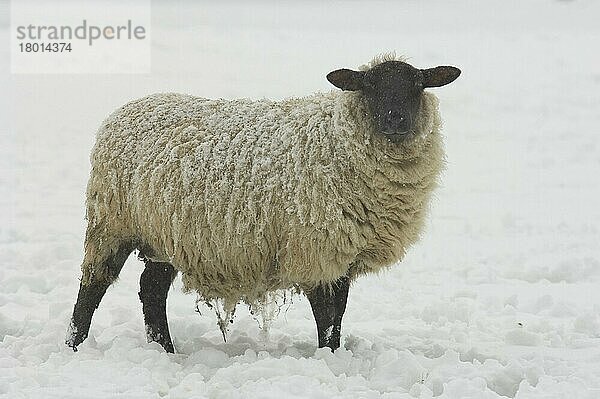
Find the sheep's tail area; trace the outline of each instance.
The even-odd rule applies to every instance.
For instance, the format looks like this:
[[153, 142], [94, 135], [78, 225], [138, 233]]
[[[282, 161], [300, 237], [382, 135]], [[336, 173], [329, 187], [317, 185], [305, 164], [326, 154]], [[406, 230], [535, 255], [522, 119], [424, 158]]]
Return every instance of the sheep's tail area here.
[[87, 189], [86, 206], [86, 215], [87, 225], [84, 244], [84, 258], [81, 266], [82, 274], [82, 284], [87, 285], [94, 281], [103, 281], [111, 283], [118, 278], [122, 265], [115, 265], [111, 260], [118, 256], [127, 256], [134, 250], [134, 244], [133, 234], [129, 233], [127, 216], [123, 209], [123, 199], [119, 193], [120, 179], [111, 171], [102, 171], [93, 165]]

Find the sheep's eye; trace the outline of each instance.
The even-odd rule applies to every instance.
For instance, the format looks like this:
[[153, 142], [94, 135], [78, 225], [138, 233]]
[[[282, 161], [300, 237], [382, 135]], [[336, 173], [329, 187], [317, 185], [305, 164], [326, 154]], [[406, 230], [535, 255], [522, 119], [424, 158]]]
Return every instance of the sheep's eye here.
[[364, 87], [369, 89], [373, 89], [375, 88], [375, 84], [370, 80], [365, 80], [364, 83]]

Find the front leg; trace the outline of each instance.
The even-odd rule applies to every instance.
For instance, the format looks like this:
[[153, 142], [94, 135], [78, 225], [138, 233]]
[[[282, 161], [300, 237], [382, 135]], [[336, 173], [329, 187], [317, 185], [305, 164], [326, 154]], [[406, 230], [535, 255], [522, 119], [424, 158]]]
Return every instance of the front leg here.
[[341, 323], [346, 306], [350, 282], [349, 278], [344, 276], [330, 285], [320, 285], [305, 293], [309, 300], [317, 326], [319, 348], [324, 347], [328, 347], [333, 351], [340, 346]]

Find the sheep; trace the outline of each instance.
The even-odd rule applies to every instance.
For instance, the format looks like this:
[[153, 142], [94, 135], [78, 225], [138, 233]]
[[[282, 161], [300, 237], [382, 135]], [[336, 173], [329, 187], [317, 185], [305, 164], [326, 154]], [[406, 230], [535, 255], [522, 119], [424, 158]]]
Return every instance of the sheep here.
[[448, 66], [420, 70], [393, 56], [383, 56], [357, 70], [339, 69], [327, 74], [328, 81], [341, 90], [278, 101], [266, 100], [213, 100], [175, 93], [154, 94], [128, 103], [109, 116], [100, 127], [91, 156], [91, 170], [86, 197], [86, 229], [80, 286], [66, 341], [75, 351], [88, 334], [92, 317], [108, 287], [116, 280], [127, 257], [136, 249], [146, 266], [141, 275], [139, 297], [142, 303], [148, 341], [159, 342], [167, 352], [174, 352], [166, 315], [166, 301], [169, 288], [177, 273], [181, 272], [185, 291], [196, 291], [205, 301], [220, 300], [229, 311], [239, 302], [256, 303], [277, 290], [295, 289], [307, 295], [317, 326], [318, 346], [334, 350], [340, 346], [341, 323], [351, 282], [361, 275], [377, 272], [400, 261], [422, 231], [430, 197], [445, 162], [437, 97], [424, 89], [446, 85], [459, 77], [460, 69]]

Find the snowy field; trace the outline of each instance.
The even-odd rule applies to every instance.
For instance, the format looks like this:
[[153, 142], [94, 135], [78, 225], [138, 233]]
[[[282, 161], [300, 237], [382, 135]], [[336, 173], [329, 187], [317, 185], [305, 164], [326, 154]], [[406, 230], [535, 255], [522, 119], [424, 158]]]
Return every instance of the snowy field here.
[[[600, 398], [600, 30], [598, 1], [510, 1], [496, 2], [337, 2], [257, 3], [220, 6], [182, 1], [152, 4], [152, 75], [9, 75], [7, 3], [2, 3], [2, 58], [0, 125], [0, 396], [8, 398], [398, 398]], [[340, 67], [355, 67], [390, 49], [406, 55], [418, 68], [446, 64], [459, 66], [464, 73], [455, 83], [434, 91], [440, 96], [449, 165], [435, 199], [424, 239], [410, 251], [405, 261], [381, 275], [364, 278], [352, 286], [342, 332], [342, 347], [334, 353], [316, 347], [316, 329], [307, 299], [298, 297], [282, 308], [267, 334], [242, 306], [224, 344], [213, 314], [206, 306], [195, 312], [195, 295], [183, 295], [179, 278], [169, 296], [168, 313], [177, 354], [167, 354], [156, 344], [146, 344], [137, 290], [142, 263], [130, 257], [117, 284], [110, 288], [93, 321], [90, 336], [76, 354], [64, 345], [64, 336], [78, 289], [84, 227], [84, 194], [95, 130], [107, 114], [124, 102], [156, 91], [177, 91], [208, 97], [280, 98], [330, 90], [325, 73]]]

